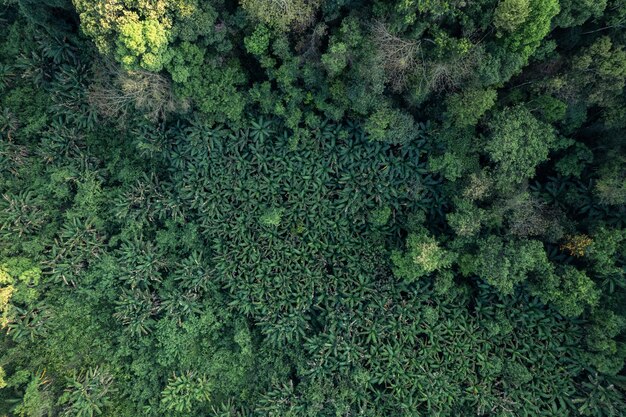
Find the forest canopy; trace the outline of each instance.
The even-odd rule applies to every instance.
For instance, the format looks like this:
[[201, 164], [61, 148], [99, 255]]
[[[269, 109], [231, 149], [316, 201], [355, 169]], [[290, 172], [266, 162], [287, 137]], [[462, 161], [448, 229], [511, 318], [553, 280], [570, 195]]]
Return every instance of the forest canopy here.
[[574, 416], [621, 417], [626, 410], [626, 0], [523, 0], [0, 0], [0, 416], [39, 417], [263, 417]]

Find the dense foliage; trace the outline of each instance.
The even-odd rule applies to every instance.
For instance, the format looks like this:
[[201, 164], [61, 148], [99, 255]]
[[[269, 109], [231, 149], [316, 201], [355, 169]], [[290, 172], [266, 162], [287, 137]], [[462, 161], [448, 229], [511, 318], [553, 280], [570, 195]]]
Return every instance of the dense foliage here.
[[218, 417], [391, 416], [623, 416], [626, 412], [626, 37], [625, 0], [403, 0], [399, 1], [331, 0], [0, 0], [0, 416], [214, 416]]

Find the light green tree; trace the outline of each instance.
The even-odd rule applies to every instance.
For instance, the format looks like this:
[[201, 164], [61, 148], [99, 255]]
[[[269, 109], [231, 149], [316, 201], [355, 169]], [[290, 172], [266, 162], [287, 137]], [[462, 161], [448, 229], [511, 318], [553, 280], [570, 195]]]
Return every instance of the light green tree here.
[[312, 21], [315, 12], [319, 6], [320, 0], [241, 0], [240, 2], [243, 9], [247, 11], [250, 15], [271, 27], [281, 30], [288, 30], [294, 28], [300, 28], [308, 26]]
[[494, 14], [494, 24], [497, 29], [509, 32], [513, 32], [527, 20], [530, 14], [530, 0], [503, 0], [499, 2]]
[[523, 106], [518, 106], [500, 111], [488, 123], [491, 133], [485, 146], [485, 150], [490, 158], [496, 165], [495, 173], [497, 185], [503, 190], [534, 176], [537, 165], [547, 160], [550, 149], [556, 144], [556, 138], [553, 127], [538, 120]]
[[418, 233], [413, 233], [408, 236], [406, 243], [406, 252], [403, 253], [398, 251], [393, 252], [392, 259], [394, 266], [394, 273], [397, 277], [405, 279], [408, 283], [437, 271], [441, 271], [450, 267], [455, 259], [455, 254], [442, 247], [433, 236], [429, 235], [424, 229]]

